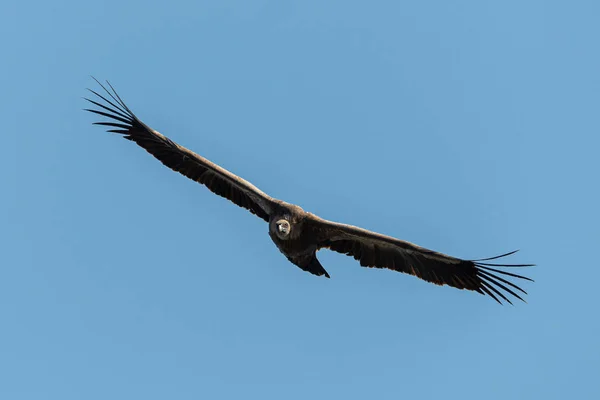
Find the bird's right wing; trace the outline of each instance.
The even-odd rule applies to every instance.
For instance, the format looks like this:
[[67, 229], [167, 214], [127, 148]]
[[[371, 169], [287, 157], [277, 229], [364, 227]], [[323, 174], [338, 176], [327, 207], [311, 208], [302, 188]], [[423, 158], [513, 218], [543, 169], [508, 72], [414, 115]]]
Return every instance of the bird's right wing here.
[[111, 122], [96, 122], [95, 124], [111, 127], [108, 131], [121, 134], [127, 139], [133, 141], [168, 167], [195, 181], [204, 185], [214, 193], [228, 199], [237, 205], [246, 209], [268, 222], [276, 200], [266, 194], [249, 182], [174, 142], [157, 131], [150, 128], [135, 116], [133, 112], [129, 109], [109, 83], [110, 91], [98, 81], [96, 81], [106, 92], [110, 99], [90, 89], [92, 93], [98, 97], [96, 101], [85, 98], [99, 108], [85, 110], [99, 115], [110, 118]]
[[477, 260], [464, 260], [418, 246], [409, 242], [398, 239], [354, 226], [334, 222], [309, 214], [309, 223], [316, 235], [319, 248], [327, 248], [340, 253], [351, 256], [360, 262], [361, 266], [367, 267], [384, 268], [413, 275], [428, 282], [440, 285], [447, 285], [460, 289], [472, 290], [489, 296], [500, 302], [499, 297], [510, 303], [505, 294], [510, 294], [523, 301], [517, 291], [527, 294], [524, 290], [501, 276], [528, 280], [532, 279], [520, 275], [498, 269], [505, 267], [522, 267], [533, 266], [529, 264], [501, 264], [484, 262], [503, 257], [514, 253], [514, 251], [500, 256]]

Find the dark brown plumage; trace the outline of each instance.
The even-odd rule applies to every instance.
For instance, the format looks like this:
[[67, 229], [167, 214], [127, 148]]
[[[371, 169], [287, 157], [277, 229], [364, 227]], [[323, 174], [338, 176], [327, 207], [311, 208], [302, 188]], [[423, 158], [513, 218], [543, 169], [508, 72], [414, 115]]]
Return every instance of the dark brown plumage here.
[[464, 260], [426, 249], [408, 242], [353, 226], [325, 220], [303, 210], [298, 206], [272, 198], [245, 180], [174, 142], [146, 125], [133, 114], [109, 83], [110, 90], [97, 81], [105, 91], [106, 97], [90, 89], [98, 101], [86, 99], [99, 108], [85, 110], [109, 118], [110, 122], [96, 122], [95, 124], [107, 126], [110, 132], [121, 134], [127, 139], [133, 141], [168, 167], [205, 186], [213, 192], [248, 210], [269, 223], [269, 235], [281, 252], [294, 264], [304, 270], [316, 275], [330, 277], [316, 257], [316, 252], [321, 249], [328, 249], [354, 257], [364, 267], [384, 268], [409, 274], [438, 285], [447, 285], [488, 295], [501, 304], [501, 299], [511, 303], [507, 294], [523, 300], [518, 292], [527, 293], [505, 277], [533, 281], [527, 277], [499, 269], [506, 267], [526, 267], [534, 264], [502, 264], [486, 262], [513, 254], [515, 251], [498, 256], [479, 260]]

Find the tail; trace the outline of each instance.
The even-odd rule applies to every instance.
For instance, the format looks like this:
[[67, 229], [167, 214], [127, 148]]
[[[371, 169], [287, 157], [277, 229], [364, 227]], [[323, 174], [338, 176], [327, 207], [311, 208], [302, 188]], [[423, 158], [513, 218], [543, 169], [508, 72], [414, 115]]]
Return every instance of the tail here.
[[304, 255], [297, 257], [288, 257], [289, 261], [291, 262], [303, 270], [311, 273], [318, 276], [324, 276], [330, 279], [330, 276], [324, 268], [316, 257], [316, 252], [311, 253], [313, 254]]

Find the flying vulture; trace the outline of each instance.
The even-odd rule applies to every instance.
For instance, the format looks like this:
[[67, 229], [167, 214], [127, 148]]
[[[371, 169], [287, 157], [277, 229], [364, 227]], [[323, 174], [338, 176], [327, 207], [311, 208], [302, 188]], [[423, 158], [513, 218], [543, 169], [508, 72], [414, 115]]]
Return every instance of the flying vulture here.
[[530, 278], [500, 269], [506, 267], [528, 267], [534, 264], [506, 264], [489, 262], [512, 254], [516, 251], [489, 258], [474, 260], [464, 260], [427, 249], [405, 241], [350, 225], [329, 221], [305, 211], [301, 207], [271, 197], [249, 182], [174, 142], [138, 119], [108, 82], [109, 89], [96, 80], [105, 92], [104, 96], [93, 90], [87, 89], [96, 96], [95, 100], [85, 99], [98, 108], [85, 110], [110, 119], [110, 122], [96, 122], [95, 124], [107, 126], [109, 132], [121, 134], [124, 138], [134, 142], [171, 169], [205, 186], [211, 191], [248, 210], [269, 224], [269, 235], [274, 243], [290, 262], [302, 269], [318, 276], [330, 277], [317, 258], [315, 253], [321, 249], [328, 249], [353, 257], [364, 267], [384, 268], [413, 275], [428, 282], [474, 291], [491, 297], [501, 304], [501, 299], [512, 304], [507, 295], [511, 295], [523, 301], [518, 292], [527, 293], [508, 279], [514, 278], [532, 281]]

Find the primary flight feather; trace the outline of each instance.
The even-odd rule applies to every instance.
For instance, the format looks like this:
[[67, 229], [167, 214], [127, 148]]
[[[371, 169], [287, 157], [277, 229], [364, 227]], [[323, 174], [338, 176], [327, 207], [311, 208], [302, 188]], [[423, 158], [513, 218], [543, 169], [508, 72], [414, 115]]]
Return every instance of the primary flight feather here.
[[120, 134], [139, 145], [169, 168], [205, 186], [214, 193], [226, 198], [261, 218], [269, 224], [269, 235], [275, 244], [288, 260], [300, 268], [313, 274], [330, 278], [328, 274], [316, 257], [316, 252], [321, 249], [328, 249], [354, 257], [364, 267], [384, 268], [409, 274], [438, 285], [447, 285], [460, 289], [465, 289], [488, 295], [501, 304], [501, 299], [510, 303], [509, 295], [522, 300], [521, 294], [527, 293], [508, 278], [533, 281], [526, 277], [500, 268], [533, 266], [533, 264], [507, 264], [487, 262], [513, 254], [517, 251], [479, 260], [464, 260], [423, 248], [408, 242], [357, 227], [325, 220], [305, 211], [300, 207], [271, 197], [247, 181], [174, 142], [138, 119], [108, 82], [108, 88], [96, 81], [104, 89], [105, 95], [89, 89], [96, 99], [85, 99], [98, 108], [85, 110], [109, 118], [106, 122], [93, 123], [109, 127], [108, 131]]

